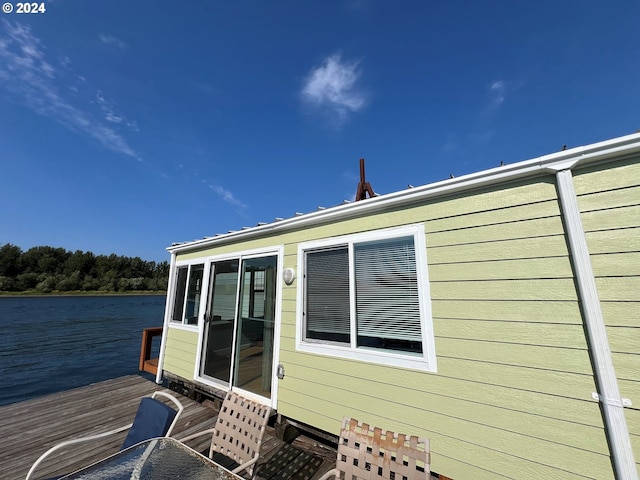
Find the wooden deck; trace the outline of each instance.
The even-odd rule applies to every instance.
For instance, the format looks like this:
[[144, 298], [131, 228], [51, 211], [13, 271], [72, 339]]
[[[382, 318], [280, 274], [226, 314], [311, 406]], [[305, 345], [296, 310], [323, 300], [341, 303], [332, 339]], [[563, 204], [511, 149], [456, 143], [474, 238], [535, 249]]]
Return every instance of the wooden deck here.
[[[33, 462], [47, 449], [65, 439], [94, 434], [130, 423], [134, 417], [140, 398], [158, 390], [171, 391], [137, 375], [131, 375], [6, 406], [0, 407], [0, 471], [4, 480], [24, 479]], [[313, 480], [335, 466], [335, 451], [321, 444], [303, 436], [297, 438], [289, 445], [275, 438], [274, 430], [269, 428], [264, 438], [259, 469], [259, 478], [270, 480], [285, 480], [291, 478], [298, 480]], [[101, 440], [78, 446], [72, 446], [52, 456], [38, 468], [36, 478], [47, 477], [67, 473], [117, 452], [124, 438], [124, 433], [109, 441]], [[172, 435], [179, 438], [213, 427], [217, 412], [207, 401], [202, 404], [171, 392], [178, 397], [185, 409]], [[205, 451], [210, 440], [204, 436], [198, 443], [189, 445], [199, 451]]]

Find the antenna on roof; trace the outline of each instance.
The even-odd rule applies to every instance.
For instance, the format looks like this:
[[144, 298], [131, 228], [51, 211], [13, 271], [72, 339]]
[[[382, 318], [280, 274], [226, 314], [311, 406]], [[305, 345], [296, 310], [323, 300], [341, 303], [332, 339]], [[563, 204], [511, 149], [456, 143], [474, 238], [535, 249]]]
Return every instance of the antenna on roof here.
[[363, 200], [367, 198], [367, 193], [369, 194], [369, 198], [375, 196], [371, 186], [365, 179], [365, 161], [362, 157], [360, 160], [360, 181], [358, 185], [356, 194], [355, 201]]

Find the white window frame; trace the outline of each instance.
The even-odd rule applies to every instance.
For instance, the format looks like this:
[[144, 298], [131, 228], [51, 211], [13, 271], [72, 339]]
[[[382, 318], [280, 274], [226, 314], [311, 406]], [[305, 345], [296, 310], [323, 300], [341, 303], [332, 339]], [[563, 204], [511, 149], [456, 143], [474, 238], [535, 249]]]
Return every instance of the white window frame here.
[[[168, 327], [182, 329], [190, 331], [198, 331], [200, 320], [195, 324], [189, 324], [185, 323], [184, 314], [186, 307], [188, 289], [189, 285], [189, 281], [191, 274], [191, 269], [195, 266], [202, 264], [204, 265], [206, 271], [206, 261], [201, 258], [198, 258], [189, 260], [177, 262], [176, 263], [173, 275], [170, 293], [171, 296], [168, 299], [168, 303], [170, 303], [170, 307], [167, 311], [168, 315]], [[187, 266], [187, 281], [185, 285], [185, 289], [182, 308], [182, 318], [179, 322], [172, 319], [175, 304], [178, 282], [178, 270]], [[199, 306], [199, 312], [202, 311], [204, 303], [203, 295], [201, 295]], [[206, 272], [203, 272], [203, 278], [201, 288], [203, 288]]]
[[[296, 332], [296, 349], [304, 352], [419, 370], [437, 372], [437, 366], [427, 263], [426, 245], [424, 223], [410, 225], [341, 236], [301, 243], [298, 246], [297, 260], [299, 272], [297, 286]], [[362, 347], [357, 347], [355, 341], [355, 284], [353, 257], [354, 244], [409, 236], [413, 236], [414, 242], [422, 340], [422, 354], [418, 354]], [[303, 312], [306, 304], [305, 292], [306, 284], [305, 279], [306, 253], [313, 250], [334, 247], [348, 244], [349, 256], [349, 263], [351, 343], [349, 345], [304, 338], [305, 329]]]

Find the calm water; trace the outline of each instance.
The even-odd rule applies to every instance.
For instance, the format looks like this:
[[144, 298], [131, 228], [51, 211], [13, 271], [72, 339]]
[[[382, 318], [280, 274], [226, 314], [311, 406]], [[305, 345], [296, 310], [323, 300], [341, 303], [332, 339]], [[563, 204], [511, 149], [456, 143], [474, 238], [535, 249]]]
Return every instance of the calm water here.
[[0, 298], [0, 406], [43, 395], [129, 374], [138, 374], [138, 364], [142, 332], [144, 328], [162, 325], [165, 296], [101, 296], [97, 297], [40, 297]]

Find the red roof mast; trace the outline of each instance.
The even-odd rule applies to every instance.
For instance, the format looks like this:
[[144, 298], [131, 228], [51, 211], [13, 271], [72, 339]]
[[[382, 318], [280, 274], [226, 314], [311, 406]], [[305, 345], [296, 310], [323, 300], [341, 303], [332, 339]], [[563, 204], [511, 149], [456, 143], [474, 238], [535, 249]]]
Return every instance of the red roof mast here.
[[365, 161], [362, 157], [360, 160], [360, 181], [358, 185], [356, 194], [355, 201], [363, 200], [367, 198], [367, 192], [369, 195], [369, 197], [374, 197], [375, 195], [371, 186], [365, 179]]

